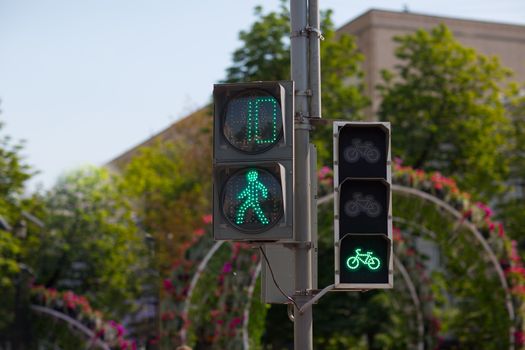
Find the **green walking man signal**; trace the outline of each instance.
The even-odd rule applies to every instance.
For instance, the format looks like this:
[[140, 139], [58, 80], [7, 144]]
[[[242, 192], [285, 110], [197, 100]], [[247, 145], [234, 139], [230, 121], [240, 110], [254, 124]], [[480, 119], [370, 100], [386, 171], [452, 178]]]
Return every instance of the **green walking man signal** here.
[[265, 225], [269, 224], [269, 221], [264, 214], [260, 206], [260, 196], [264, 199], [268, 198], [268, 190], [258, 179], [258, 172], [252, 169], [247, 172], [246, 177], [248, 182], [246, 188], [239, 193], [237, 197], [238, 200], [246, 199], [240, 206], [236, 215], [236, 224], [240, 225], [244, 223], [246, 211], [250, 208], [252, 209], [261, 223]]

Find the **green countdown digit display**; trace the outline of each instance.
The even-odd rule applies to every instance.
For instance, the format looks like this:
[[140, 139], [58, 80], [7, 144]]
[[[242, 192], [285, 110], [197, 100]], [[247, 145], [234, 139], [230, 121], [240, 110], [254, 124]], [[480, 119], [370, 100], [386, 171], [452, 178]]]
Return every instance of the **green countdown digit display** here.
[[229, 100], [224, 112], [223, 121], [223, 133], [226, 139], [233, 147], [242, 152], [251, 154], [263, 152], [270, 148], [278, 142], [282, 133], [282, 113], [279, 101], [273, 96], [262, 90], [253, 89], [245, 91]]
[[282, 215], [283, 209], [282, 189], [279, 181], [271, 173], [264, 169], [258, 168], [245, 168], [232, 175], [227, 181], [223, 189], [222, 201], [223, 215], [230, 223], [240, 229], [249, 231], [253, 233], [265, 230], [278, 222]]

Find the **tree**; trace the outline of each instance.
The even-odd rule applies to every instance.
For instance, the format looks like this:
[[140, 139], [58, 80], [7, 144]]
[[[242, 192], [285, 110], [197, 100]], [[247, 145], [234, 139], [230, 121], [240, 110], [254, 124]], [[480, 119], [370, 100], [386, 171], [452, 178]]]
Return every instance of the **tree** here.
[[67, 289], [86, 296], [95, 307], [114, 317], [128, 314], [133, 311], [134, 302], [139, 296], [144, 278], [145, 258], [147, 253], [144, 242], [134, 222], [130, 206], [117, 187], [107, 170], [94, 167], [87, 167], [67, 174], [61, 177], [56, 184], [44, 197], [46, 209], [44, 220], [46, 225], [37, 244], [33, 244], [33, 254], [32, 265], [35, 271], [36, 283], [61, 290]]
[[176, 141], [163, 141], [159, 140], [150, 146], [142, 148], [138, 153], [123, 170], [123, 187], [128, 196], [133, 199], [135, 210], [140, 220], [140, 224], [145, 231], [151, 234], [156, 243], [156, 264], [162, 276], [170, 269], [179, 245], [190, 239], [193, 231], [201, 226], [202, 217], [211, 211], [209, 196], [211, 192], [211, 135], [209, 127], [211, 120], [208, 111], [202, 111], [181, 122], [184, 135], [180, 135]]
[[[3, 134], [0, 140], [0, 301], [0, 334], [5, 334], [15, 338], [22, 338], [21, 334], [23, 330], [18, 327], [25, 317], [24, 305], [29, 296], [25, 288], [29, 281], [31, 270], [27, 263], [28, 252], [24, 241], [30, 231], [34, 229], [33, 225], [25, 220], [24, 213], [37, 206], [36, 197], [24, 197], [24, 187], [33, 174], [29, 165], [25, 163], [21, 155], [23, 147], [22, 143], [13, 143], [11, 137]], [[3, 125], [0, 121], [0, 132]], [[10, 326], [11, 330], [5, 330]]]
[[399, 61], [394, 72], [382, 71], [384, 82], [379, 88], [382, 99], [379, 114], [380, 120], [389, 120], [393, 126], [393, 154], [416, 168], [439, 171], [455, 177], [461, 187], [473, 192], [481, 198], [487, 198], [499, 191], [508, 173], [508, 160], [499, 153], [504, 149], [511, 122], [506, 116], [502, 96], [504, 91], [502, 86], [510, 74], [495, 57], [489, 58], [461, 45], [443, 24], [429, 31], [422, 30], [394, 39], [399, 45], [394, 53]]
[[[363, 73], [361, 67], [364, 57], [358, 50], [354, 38], [346, 34], [336, 35], [331, 17], [332, 11], [323, 11], [321, 17], [321, 28], [325, 39], [321, 43], [321, 62], [322, 76], [321, 87], [323, 115], [329, 119], [350, 120], [358, 120], [363, 119], [362, 109], [370, 103], [364, 95]], [[255, 8], [256, 20], [249, 31], [240, 31], [239, 38], [244, 45], [233, 52], [233, 65], [227, 69], [226, 82], [237, 82], [261, 80], [285, 80], [290, 79], [290, 43], [288, 38], [290, 30], [290, 13], [282, 0], [279, 12], [271, 12], [265, 15], [261, 6]], [[332, 147], [331, 126], [318, 125], [312, 135], [319, 152], [318, 157], [321, 164], [331, 164], [331, 151]]]
[[257, 19], [252, 25], [249, 31], [240, 31], [239, 38], [243, 45], [233, 53], [233, 65], [227, 69], [226, 82], [237, 82], [261, 80], [287, 80], [290, 76], [290, 72], [289, 39], [287, 39], [290, 31], [289, 20], [289, 12], [284, 1], [281, 1], [279, 12], [271, 12], [264, 15], [262, 6], [255, 7], [254, 12]]
[[525, 191], [525, 97], [523, 87], [516, 86], [512, 86], [506, 102], [506, 105], [512, 126], [506, 152], [504, 153], [504, 157], [509, 160], [510, 166], [509, 180], [507, 182], [507, 191], [499, 198], [498, 213], [505, 225], [506, 230], [512, 237], [520, 242], [520, 248], [525, 248], [525, 205], [524, 203]]

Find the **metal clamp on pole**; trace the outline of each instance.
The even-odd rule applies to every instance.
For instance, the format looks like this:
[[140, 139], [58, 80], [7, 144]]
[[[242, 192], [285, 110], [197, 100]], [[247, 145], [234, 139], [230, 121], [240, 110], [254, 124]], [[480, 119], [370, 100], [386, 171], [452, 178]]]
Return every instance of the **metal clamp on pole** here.
[[313, 248], [313, 243], [311, 242], [305, 242], [297, 241], [295, 242], [286, 242], [282, 244], [285, 247], [291, 249], [306, 249], [308, 250]]
[[312, 91], [311, 89], [307, 89], [305, 90], [296, 90], [295, 93], [296, 96], [312, 96]]
[[310, 26], [306, 26], [306, 27], [298, 31], [294, 31], [290, 33], [290, 38], [299, 37], [310, 37], [311, 33], [315, 33], [317, 37], [321, 40], [325, 39], [323, 35], [322, 36], [322, 31], [316, 28]]
[[299, 112], [295, 114], [294, 121], [295, 121], [294, 125], [294, 129], [297, 130], [308, 130], [308, 131], [312, 130], [312, 126], [310, 122], [310, 116]]
[[309, 32], [307, 29], [307, 27], [306, 27], [302, 29], [297, 31], [292, 31], [290, 34], [290, 38], [303, 37], [307, 37], [309, 36]]
[[319, 40], [323, 40], [325, 39], [323, 35], [322, 36], [322, 31], [316, 28], [309, 26], [307, 26], [306, 29], [310, 35], [312, 32], [317, 34], [317, 38], [321, 39]]
[[306, 309], [306, 308], [310, 307], [318, 300], [328, 292], [334, 289], [335, 284], [331, 284], [323, 289], [316, 295], [314, 297], [304, 304], [302, 306], [299, 310], [300, 313], [302, 314]]

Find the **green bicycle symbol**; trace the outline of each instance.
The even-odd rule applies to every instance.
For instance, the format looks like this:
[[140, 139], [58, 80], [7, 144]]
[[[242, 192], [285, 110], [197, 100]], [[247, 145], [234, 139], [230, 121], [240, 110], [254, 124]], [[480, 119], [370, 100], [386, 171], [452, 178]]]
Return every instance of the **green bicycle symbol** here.
[[361, 253], [361, 249], [357, 248], [355, 251], [355, 255], [350, 257], [346, 260], [346, 264], [349, 269], [355, 270], [359, 267], [360, 263], [362, 263], [372, 270], [377, 270], [381, 265], [380, 260], [376, 257], [374, 257], [371, 251], [365, 253], [365, 254]]

